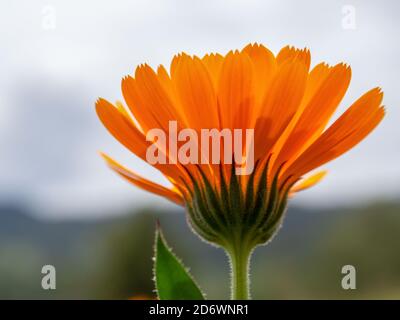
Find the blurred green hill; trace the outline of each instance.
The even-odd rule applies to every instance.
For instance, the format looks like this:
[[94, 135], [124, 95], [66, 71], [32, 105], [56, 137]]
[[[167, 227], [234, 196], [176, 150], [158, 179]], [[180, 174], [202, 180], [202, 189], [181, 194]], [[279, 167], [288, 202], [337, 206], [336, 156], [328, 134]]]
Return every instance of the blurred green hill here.
[[[9, 204], [0, 206], [0, 298], [7, 299], [19, 298], [52, 299], [94, 299], [98, 298], [123, 299], [140, 295], [153, 296], [152, 271], [152, 256], [155, 220], [159, 218], [167, 240], [191, 271], [210, 298], [221, 299], [229, 296], [229, 266], [223, 251], [202, 242], [187, 226], [183, 210], [169, 211], [146, 209], [132, 210], [113, 218], [80, 221], [70, 220], [57, 222], [37, 219], [25, 207]], [[400, 299], [400, 203], [382, 202], [362, 207], [327, 209], [313, 209], [290, 207], [283, 227], [271, 243], [256, 250], [253, 258], [252, 271], [252, 288], [253, 298], [260, 299], [373, 299]], [[55, 265], [57, 274], [57, 290], [44, 291], [41, 287], [41, 267], [47, 264]], [[341, 267], [348, 264], [354, 265], [357, 272], [357, 290], [343, 290], [341, 286]]]

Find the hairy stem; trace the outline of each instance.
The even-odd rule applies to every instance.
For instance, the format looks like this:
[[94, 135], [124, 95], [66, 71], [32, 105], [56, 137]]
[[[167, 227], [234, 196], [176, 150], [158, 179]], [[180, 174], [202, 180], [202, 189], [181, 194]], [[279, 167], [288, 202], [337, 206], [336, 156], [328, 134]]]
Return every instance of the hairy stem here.
[[239, 244], [228, 250], [227, 251], [230, 259], [232, 271], [231, 276], [231, 300], [245, 300], [250, 299], [249, 267], [251, 252], [252, 251], [240, 244]]

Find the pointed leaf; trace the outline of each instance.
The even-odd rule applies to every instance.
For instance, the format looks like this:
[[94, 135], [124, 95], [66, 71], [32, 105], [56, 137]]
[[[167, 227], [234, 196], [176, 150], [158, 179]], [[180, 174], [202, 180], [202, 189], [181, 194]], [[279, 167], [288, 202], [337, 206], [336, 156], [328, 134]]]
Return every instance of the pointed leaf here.
[[155, 253], [155, 264], [154, 268], [155, 276], [155, 281], [159, 299], [162, 300], [203, 300], [204, 296], [189, 273], [167, 245], [161, 231], [158, 225], [156, 232]]

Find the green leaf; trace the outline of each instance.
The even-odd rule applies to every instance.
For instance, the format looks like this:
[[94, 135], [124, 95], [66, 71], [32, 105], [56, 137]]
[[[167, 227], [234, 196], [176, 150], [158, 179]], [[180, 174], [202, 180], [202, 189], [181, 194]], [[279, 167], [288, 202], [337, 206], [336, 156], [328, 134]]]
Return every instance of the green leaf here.
[[204, 296], [189, 273], [167, 245], [161, 231], [159, 226], [157, 224], [155, 246], [155, 264], [154, 268], [155, 276], [155, 281], [159, 300], [204, 300]]

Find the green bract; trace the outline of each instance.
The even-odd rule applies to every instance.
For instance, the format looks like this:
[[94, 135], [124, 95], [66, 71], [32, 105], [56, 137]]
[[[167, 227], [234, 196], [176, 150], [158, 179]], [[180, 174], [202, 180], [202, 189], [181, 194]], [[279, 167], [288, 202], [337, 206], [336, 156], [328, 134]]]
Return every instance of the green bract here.
[[265, 243], [272, 238], [282, 221], [286, 206], [289, 191], [291, 186], [285, 183], [278, 185], [279, 170], [270, 184], [267, 177], [269, 158], [262, 167], [256, 164], [254, 172], [249, 176], [245, 190], [241, 186], [241, 176], [234, 175], [234, 165], [228, 182], [224, 175], [221, 167], [220, 174], [220, 190], [215, 188], [200, 169], [201, 180], [197, 181], [189, 171], [187, 171], [193, 184], [193, 192], [190, 199], [185, 199], [190, 223], [196, 233], [209, 242], [229, 250], [233, 250], [235, 246], [245, 247], [250, 250], [256, 246]]

